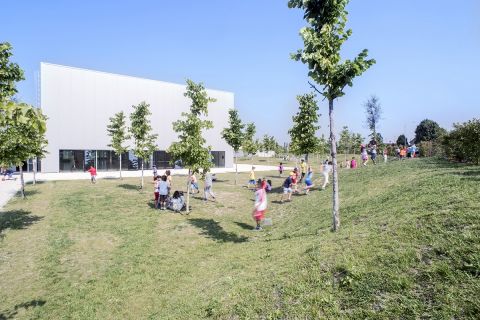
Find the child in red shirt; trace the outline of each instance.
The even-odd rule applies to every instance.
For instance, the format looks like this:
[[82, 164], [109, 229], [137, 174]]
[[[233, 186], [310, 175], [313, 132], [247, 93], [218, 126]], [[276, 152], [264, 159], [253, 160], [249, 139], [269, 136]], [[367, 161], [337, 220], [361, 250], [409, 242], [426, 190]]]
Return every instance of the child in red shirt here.
[[95, 184], [96, 182], [96, 178], [97, 172], [95, 167], [93, 166], [92, 166], [86, 171], [90, 173], [91, 177], [91, 183]]

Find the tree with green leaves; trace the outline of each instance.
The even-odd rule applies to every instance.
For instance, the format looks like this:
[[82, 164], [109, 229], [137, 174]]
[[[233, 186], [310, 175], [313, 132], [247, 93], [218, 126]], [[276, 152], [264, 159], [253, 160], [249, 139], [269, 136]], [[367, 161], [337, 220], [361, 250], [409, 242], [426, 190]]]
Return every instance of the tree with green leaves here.
[[187, 87], [184, 96], [188, 97], [192, 102], [190, 106], [190, 113], [182, 112], [183, 119], [178, 120], [173, 123], [173, 130], [178, 133], [178, 140], [171, 145], [168, 150], [174, 160], [182, 159], [183, 166], [189, 170], [189, 175], [187, 185], [187, 213], [189, 213], [189, 200], [191, 177], [192, 174], [199, 173], [204, 177], [213, 165], [211, 152], [211, 147], [206, 145], [206, 139], [203, 137], [202, 132], [213, 127], [213, 122], [202, 118], [208, 116], [208, 104], [217, 100], [209, 97], [202, 83], [196, 83], [187, 79]]
[[46, 153], [45, 148], [48, 142], [45, 138], [46, 128], [46, 118], [40, 109], [31, 106], [24, 103], [16, 103], [12, 101], [0, 102], [0, 142], [0, 166], [5, 167], [12, 165], [19, 166], [20, 170], [21, 184], [21, 192], [23, 199], [25, 196], [25, 186], [22, 166], [25, 161], [36, 156], [42, 156]]
[[247, 155], [251, 155], [252, 156], [256, 154], [260, 148], [260, 144], [258, 140], [254, 140], [254, 137], [256, 132], [256, 128], [254, 123], [248, 123], [245, 130], [243, 143], [242, 144], [242, 149]]
[[441, 128], [438, 123], [429, 119], [424, 119], [426, 120], [421, 121], [419, 125], [416, 127], [415, 134], [415, 143], [419, 143], [423, 141], [431, 141], [435, 140], [439, 138], [447, 133], [445, 129]]
[[151, 114], [150, 109], [150, 105], [145, 102], [141, 102], [140, 104], [132, 106], [134, 110], [130, 115], [130, 119], [131, 125], [129, 130], [134, 140], [134, 145], [133, 152], [141, 161], [141, 187], [143, 190], [144, 184], [144, 165], [145, 161], [150, 159], [150, 157], [156, 149], [157, 147], [155, 142], [158, 136], [157, 134], [153, 134], [149, 117]]
[[107, 130], [108, 134], [111, 138], [111, 142], [108, 146], [113, 148], [114, 152], [118, 155], [119, 159], [119, 169], [120, 179], [122, 179], [122, 153], [127, 152], [129, 147], [124, 143], [130, 138], [126, 124], [126, 117], [123, 111], [120, 111], [113, 116], [109, 118], [110, 122], [107, 126]]
[[352, 147], [352, 133], [349, 131], [348, 126], [344, 126], [339, 134], [338, 149], [342, 151], [345, 155], [349, 152]]
[[276, 154], [280, 148], [281, 148], [275, 139], [275, 137], [274, 136], [270, 136], [267, 134], [266, 133], [263, 137], [262, 141], [260, 144], [260, 149], [265, 152], [274, 151]]
[[291, 138], [290, 151], [296, 155], [301, 155], [305, 154], [306, 161], [308, 162], [308, 155], [317, 151], [319, 146], [319, 139], [316, 135], [316, 131], [320, 128], [318, 121], [319, 117], [318, 112], [319, 108], [316, 101], [316, 95], [313, 93], [306, 94], [297, 96], [297, 100], [299, 103], [299, 111], [292, 117], [293, 123], [293, 127], [288, 132]]
[[454, 123], [454, 129], [443, 137], [442, 142], [446, 155], [458, 161], [464, 161], [471, 162], [477, 165], [480, 165], [480, 119], [473, 119], [463, 123]]
[[12, 98], [17, 92], [16, 86], [16, 82], [24, 80], [24, 74], [22, 70], [17, 63], [10, 62], [10, 57], [14, 54], [10, 51], [12, 51], [12, 47], [9, 42], [0, 43], [0, 103], [4, 103], [8, 100]]
[[407, 137], [403, 134], [402, 134], [397, 138], [396, 142], [397, 146], [408, 146], [408, 141]]
[[353, 85], [353, 79], [363, 73], [376, 62], [372, 59], [367, 59], [368, 51], [365, 49], [352, 60], [342, 61], [340, 54], [343, 43], [348, 40], [352, 33], [351, 29], [346, 29], [347, 15], [346, 6], [350, 0], [289, 0], [288, 4], [289, 8], [299, 8], [304, 10], [304, 18], [309, 25], [301, 29], [300, 34], [304, 43], [304, 48], [291, 56], [294, 60], [307, 64], [309, 70], [309, 75], [315, 83], [322, 86], [321, 91], [311, 82], [310, 86], [326, 98], [329, 103], [330, 141], [333, 166], [333, 230], [337, 231], [340, 226], [338, 176], [336, 154], [336, 144], [334, 120], [334, 100], [343, 96], [345, 87]]
[[237, 154], [241, 147], [244, 135], [243, 130], [245, 126], [242, 122], [240, 118], [236, 109], [229, 109], [229, 127], [223, 129], [222, 134], [222, 138], [233, 148], [234, 152], [235, 174], [235, 186], [237, 183], [237, 177], [238, 173], [237, 164]]
[[381, 104], [379, 103], [379, 99], [374, 95], [372, 95], [367, 101], [364, 105], [366, 116], [366, 123], [368, 127], [371, 131], [371, 135], [372, 139], [378, 142], [376, 139], [377, 138], [377, 134], [378, 122], [380, 121], [382, 112]]

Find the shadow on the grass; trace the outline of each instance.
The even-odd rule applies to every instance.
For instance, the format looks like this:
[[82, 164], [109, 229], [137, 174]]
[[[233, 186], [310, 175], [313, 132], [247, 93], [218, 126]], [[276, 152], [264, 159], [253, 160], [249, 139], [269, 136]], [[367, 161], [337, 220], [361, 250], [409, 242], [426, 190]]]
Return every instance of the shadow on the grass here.
[[24, 229], [30, 225], [44, 218], [35, 215], [31, 215], [31, 212], [23, 210], [12, 210], [8, 211], [0, 212], [0, 236], [4, 230], [9, 229], [16, 229], [14, 230]]
[[242, 228], [246, 230], [254, 230], [254, 226], [252, 225], [241, 222], [233, 222], [237, 225]]
[[[25, 190], [25, 197], [28, 198], [30, 196], [32, 196], [41, 192], [37, 191], [39, 190], [34, 189], [32, 190]], [[18, 191], [16, 194], [17, 197], [21, 197], [21, 191]]]
[[6, 313], [0, 313], [0, 320], [13, 319], [17, 316], [19, 309], [24, 309], [28, 310], [29, 308], [40, 307], [44, 305], [45, 305], [46, 301], [42, 300], [32, 300], [27, 302], [15, 305], [13, 309], [4, 311]]
[[206, 236], [219, 242], [227, 242], [240, 243], [248, 241], [248, 237], [243, 236], [239, 236], [232, 232], [228, 232], [223, 229], [219, 224], [220, 223], [212, 219], [208, 219], [194, 218], [186, 220], [194, 226], [202, 229], [201, 234]]
[[136, 191], [140, 190], [140, 187], [136, 185], [130, 184], [121, 184], [117, 186], [120, 188], [122, 188], [128, 190], [138, 190]]

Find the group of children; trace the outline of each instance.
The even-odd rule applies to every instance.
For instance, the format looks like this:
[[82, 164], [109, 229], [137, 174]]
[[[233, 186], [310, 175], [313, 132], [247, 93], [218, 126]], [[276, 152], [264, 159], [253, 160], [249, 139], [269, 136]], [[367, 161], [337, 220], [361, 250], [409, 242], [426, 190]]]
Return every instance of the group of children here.
[[166, 170], [165, 174], [161, 176], [157, 174], [157, 170], [154, 165], [153, 170], [154, 197], [155, 203], [155, 209], [166, 210], [167, 206], [167, 200], [173, 185], [173, 181], [170, 170]]
[[[314, 186], [313, 175], [313, 168], [307, 164], [305, 160], [301, 158], [300, 170], [296, 167], [290, 172], [288, 176], [284, 181], [282, 186], [283, 190], [280, 200], [280, 202], [284, 202], [286, 197], [286, 201], [291, 201], [291, 197], [293, 193], [301, 193], [297, 186], [304, 181], [305, 185], [302, 189], [307, 196]], [[259, 179], [256, 181], [255, 202], [252, 216], [256, 223], [255, 230], [261, 230], [261, 223], [264, 219], [265, 214], [267, 207], [267, 191], [271, 190], [271, 183], [270, 183], [264, 179]], [[320, 170], [323, 177], [323, 183], [321, 187], [323, 191], [329, 182], [329, 176], [332, 170], [332, 162], [327, 160], [322, 165]], [[249, 186], [255, 183], [255, 167], [252, 167], [249, 179]], [[278, 168], [280, 177], [282, 176], [284, 169], [283, 163], [280, 163]]]

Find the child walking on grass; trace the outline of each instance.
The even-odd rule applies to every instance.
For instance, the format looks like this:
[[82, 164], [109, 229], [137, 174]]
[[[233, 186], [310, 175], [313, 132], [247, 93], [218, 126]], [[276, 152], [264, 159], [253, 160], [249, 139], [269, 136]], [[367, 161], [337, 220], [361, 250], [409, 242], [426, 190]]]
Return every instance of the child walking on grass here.
[[284, 168], [283, 164], [281, 161], [278, 168], [279, 172], [279, 176], [282, 177], [283, 172]]
[[265, 185], [260, 179], [257, 183], [257, 189], [255, 193], [255, 202], [254, 209], [252, 213], [252, 218], [256, 221], [256, 225], [255, 230], [260, 231], [258, 230], [262, 230], [261, 225], [260, 227], [261, 222], [264, 218], [267, 207], [267, 195], [265, 189]]
[[254, 173], [255, 168], [256, 167], [252, 166], [252, 170], [251, 168], [248, 184], [248, 188], [252, 187], [251, 186], [255, 187], [256, 183], [255, 176], [255, 171]]

